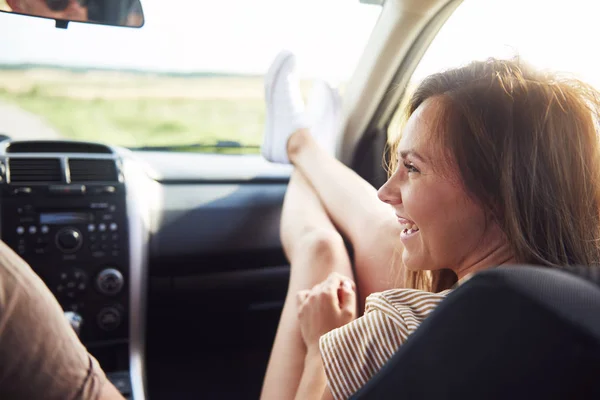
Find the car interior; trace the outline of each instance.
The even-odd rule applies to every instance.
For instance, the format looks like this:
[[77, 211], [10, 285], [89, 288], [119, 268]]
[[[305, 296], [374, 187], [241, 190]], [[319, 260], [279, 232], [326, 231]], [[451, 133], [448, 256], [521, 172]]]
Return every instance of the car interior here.
[[[84, 345], [96, 357], [116, 387], [129, 399], [258, 399], [287, 288], [290, 270], [279, 239], [279, 218], [292, 166], [272, 164], [263, 159], [256, 147], [222, 140], [210, 146], [129, 143], [74, 135], [50, 138], [34, 134], [20, 136], [4, 129], [0, 150], [0, 227], [2, 240], [27, 261], [55, 294]], [[387, 178], [384, 159], [405, 97], [418, 76], [446, 66], [440, 62], [477, 35], [473, 29], [483, 29], [503, 10], [505, 16], [515, 16], [510, 7], [498, 1], [418, 0], [338, 0], [335, 7], [350, 3], [369, 8], [375, 17], [356, 52], [359, 56], [343, 86], [343, 112], [335, 155], [373, 185], [379, 188]], [[110, 31], [111, 38], [152, 28], [153, 18], [159, 18], [157, 0], [141, 0], [137, 11], [143, 10], [143, 20], [117, 20], [119, 0], [112, 1], [114, 8], [100, 13], [102, 1], [89, 1], [89, 20], [57, 18], [55, 14], [28, 16], [16, 11], [0, 13], [0, 26], [9, 23], [60, 34], [60, 40], [92, 29], [98, 37]], [[412, 341], [402, 356], [415, 364], [424, 334]], [[7, 43], [0, 51], [14, 62], [29, 62]], [[364, 398], [385, 398], [376, 382], [365, 388]], [[473, 10], [486, 12], [471, 28], [458, 18], [472, 17]], [[494, 55], [480, 48], [463, 54], [465, 60]], [[464, 41], [442, 37], [445, 28], [459, 32]], [[9, 91], [0, 81], [0, 101], [9, 103]], [[177, 19], [152, 29], [177, 30]], [[190, 1], [171, 2], [183, 12]], [[435, 317], [422, 331], [435, 331]], [[93, 128], [94, 120], [88, 120], [77, 129]], [[470, 297], [456, 293], [459, 300], [472, 304]], [[211, 38], [188, 38], [188, 45]], [[427, 370], [432, 366], [424, 361], [418, 367]], [[447, 382], [446, 394], [457, 388]], [[422, 387], [427, 385], [422, 379], [412, 381]], [[268, 67], [266, 58], [256, 71]], [[203, 2], [209, 11], [215, 2]], [[599, 366], [597, 354], [589, 360]], [[422, 393], [414, 398], [432, 398]], [[381, 380], [391, 373], [384, 369]], [[514, 22], [526, 25], [526, 19]], [[60, 52], [51, 59], [60, 60]]]

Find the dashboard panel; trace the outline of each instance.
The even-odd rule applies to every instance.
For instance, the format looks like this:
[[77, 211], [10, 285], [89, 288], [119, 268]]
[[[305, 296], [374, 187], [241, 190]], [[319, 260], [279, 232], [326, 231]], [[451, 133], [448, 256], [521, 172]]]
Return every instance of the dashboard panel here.
[[275, 249], [280, 247], [278, 225], [282, 201], [287, 186], [283, 184], [215, 184], [161, 184], [159, 201], [162, 206], [156, 210], [153, 217], [153, 236], [151, 254], [159, 257], [182, 256], [214, 252], [237, 252]]
[[246, 270], [285, 264], [279, 237], [279, 222], [282, 205], [292, 168], [267, 162], [259, 155], [184, 154], [145, 151], [135, 153], [135, 158], [156, 183], [151, 210], [150, 275], [171, 276], [217, 273], [235, 270]]
[[[247, 155], [186, 154], [162, 152], [132, 151], [92, 143], [55, 141], [16, 141], [0, 143], [0, 174], [2, 193], [0, 207], [2, 239], [28, 262], [58, 298], [73, 327], [78, 330], [82, 341], [94, 355], [118, 388], [129, 398], [144, 399], [148, 392], [147, 365], [155, 366], [153, 376], [169, 374], [173, 369], [161, 370], [172, 353], [165, 353], [163, 344], [176, 338], [187, 347], [183, 351], [193, 355], [195, 346], [199, 353], [188, 361], [196, 365], [204, 359], [206, 372], [210, 371], [210, 351], [198, 338], [211, 343], [233, 343], [225, 327], [232, 323], [253, 326], [253, 332], [245, 338], [261, 349], [259, 359], [239, 372], [240, 376], [257, 374], [252, 384], [255, 393], [264, 366], [286, 289], [289, 272], [279, 238], [279, 219], [291, 168], [268, 163], [259, 156]], [[200, 326], [185, 321], [194, 306], [211, 309], [204, 317], [206, 322], [224, 327], [212, 336]], [[154, 383], [155, 398], [171, 398], [173, 385], [161, 386]], [[179, 331], [169, 328], [185, 324], [195, 334], [183, 341]], [[207, 377], [207, 387], [219, 380]], [[229, 369], [214, 378], [229, 375]]]

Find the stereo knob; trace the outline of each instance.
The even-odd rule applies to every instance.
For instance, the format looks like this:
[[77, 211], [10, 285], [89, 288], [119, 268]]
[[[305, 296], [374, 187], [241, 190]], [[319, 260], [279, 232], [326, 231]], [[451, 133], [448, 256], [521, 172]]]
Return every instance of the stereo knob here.
[[104, 270], [99, 273], [96, 279], [96, 284], [99, 291], [104, 295], [113, 296], [119, 293], [122, 289], [124, 284], [124, 280], [123, 276], [120, 271], [113, 268], [109, 268]]
[[58, 248], [62, 251], [66, 253], [71, 253], [77, 251], [81, 247], [82, 243], [82, 236], [80, 232], [76, 229], [72, 228], [64, 228], [57, 233], [56, 238], [56, 244]]
[[97, 316], [97, 323], [99, 327], [103, 330], [108, 332], [117, 329], [120, 325], [122, 321], [122, 312], [118, 308], [114, 307], [106, 307], [101, 309]]

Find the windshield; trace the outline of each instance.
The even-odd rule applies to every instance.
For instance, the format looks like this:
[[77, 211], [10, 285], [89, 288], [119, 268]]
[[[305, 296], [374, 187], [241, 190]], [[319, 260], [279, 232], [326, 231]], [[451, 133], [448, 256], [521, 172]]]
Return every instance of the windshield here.
[[[382, 8], [355, 0], [230, 0], [226, 1], [190, 0], [142, 0], [145, 24], [141, 29], [123, 28], [72, 23], [67, 30], [54, 28], [54, 21], [0, 13], [0, 94], [0, 133], [15, 139], [45, 139], [62, 138], [93, 141], [129, 147], [162, 147], [182, 149], [195, 144], [222, 144], [240, 146], [259, 146], [262, 140], [264, 116], [263, 87], [262, 76], [279, 50], [288, 49], [296, 53], [299, 61], [298, 70], [306, 90], [312, 77], [324, 78], [340, 86], [350, 78]], [[6, 0], [0, 0], [0, 9], [7, 9]]]

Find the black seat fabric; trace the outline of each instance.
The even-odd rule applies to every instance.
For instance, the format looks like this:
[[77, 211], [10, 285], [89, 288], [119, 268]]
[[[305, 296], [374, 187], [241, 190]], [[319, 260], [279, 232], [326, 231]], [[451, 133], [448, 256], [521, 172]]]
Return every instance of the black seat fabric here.
[[[573, 269], [569, 272], [539, 267], [516, 266], [497, 268], [479, 273], [451, 293], [398, 351], [377, 375], [352, 398], [359, 399], [559, 399], [600, 398], [600, 287], [589, 279], [598, 279], [598, 273], [590, 274], [588, 268]], [[573, 274], [577, 272], [587, 273], [586, 280]]]

